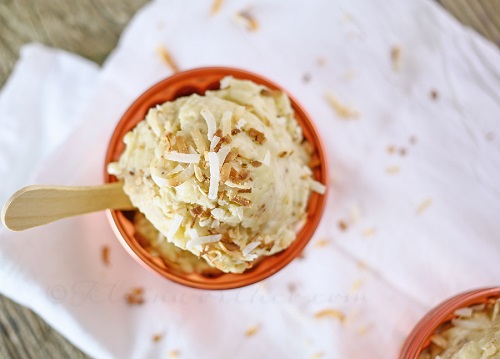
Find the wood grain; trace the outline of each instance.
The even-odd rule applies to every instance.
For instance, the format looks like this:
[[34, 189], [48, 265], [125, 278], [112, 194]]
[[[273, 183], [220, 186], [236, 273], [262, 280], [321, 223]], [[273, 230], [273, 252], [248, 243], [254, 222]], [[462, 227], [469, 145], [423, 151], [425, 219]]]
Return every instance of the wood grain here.
[[19, 231], [50, 223], [65, 218], [108, 209], [134, 209], [123, 189], [122, 181], [98, 186], [77, 186], [73, 187], [38, 185], [27, 186], [14, 193], [1, 210], [1, 222], [8, 228], [14, 231]]
[[[146, 3], [146, 0], [87, 0], [83, 1], [65, 0], [0, 0], [0, 87], [4, 84], [18, 57], [20, 47], [25, 43], [35, 41], [51, 46], [74, 52], [101, 64], [114, 47], [123, 28], [137, 9]], [[73, 358], [89, 358], [61, 336], [30, 310], [14, 303], [5, 297], [0, 296], [0, 358]], [[438, 2], [465, 24], [475, 29], [485, 37], [500, 45], [500, 0], [439, 0]]]
[[439, 0], [440, 4], [445, 8], [461, 22], [476, 30], [485, 37], [492, 41], [498, 46], [500, 46], [500, 0]]

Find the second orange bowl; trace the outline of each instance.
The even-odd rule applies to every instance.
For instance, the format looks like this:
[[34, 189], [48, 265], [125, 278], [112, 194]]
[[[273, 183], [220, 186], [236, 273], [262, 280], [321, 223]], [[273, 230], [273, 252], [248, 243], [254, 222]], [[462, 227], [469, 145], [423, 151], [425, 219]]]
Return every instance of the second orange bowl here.
[[441, 303], [430, 311], [420, 320], [407, 338], [401, 351], [399, 359], [417, 359], [419, 355], [430, 343], [430, 337], [435, 333], [439, 326], [452, 320], [455, 316], [454, 312], [458, 309], [478, 304], [486, 303], [491, 298], [500, 299], [500, 287], [493, 287], [474, 290], [462, 293], [451, 298]]

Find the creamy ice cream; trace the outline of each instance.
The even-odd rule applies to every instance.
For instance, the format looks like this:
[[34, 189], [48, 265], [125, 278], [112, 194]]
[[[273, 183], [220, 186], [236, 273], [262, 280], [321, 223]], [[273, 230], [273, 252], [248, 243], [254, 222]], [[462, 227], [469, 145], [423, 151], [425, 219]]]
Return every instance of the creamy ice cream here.
[[108, 171], [124, 181], [124, 189], [133, 203], [168, 241], [181, 249], [203, 258], [212, 266], [226, 272], [240, 273], [254, 264], [258, 258], [274, 254], [287, 248], [295, 239], [306, 218], [306, 207], [311, 191], [324, 192], [324, 186], [313, 179], [309, 164], [311, 156], [286, 94], [246, 81], [225, 77], [221, 82], [221, 90], [207, 91], [203, 97], [196, 94], [159, 105], [149, 111], [145, 119], [124, 137], [126, 148], [119, 161], [109, 165]]

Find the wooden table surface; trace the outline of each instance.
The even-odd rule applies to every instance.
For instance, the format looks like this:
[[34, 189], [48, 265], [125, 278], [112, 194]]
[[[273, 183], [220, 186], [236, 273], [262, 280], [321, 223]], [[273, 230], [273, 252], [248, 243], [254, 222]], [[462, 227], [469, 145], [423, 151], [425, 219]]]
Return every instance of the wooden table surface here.
[[[145, 4], [148, 0], [91, 0], [85, 1], [63, 0], [0, 0], [0, 89], [6, 81], [18, 57], [20, 48], [23, 44], [34, 41], [73, 52], [101, 64], [115, 45], [122, 30], [136, 10]], [[23, 307], [0, 295], [0, 358], [89, 358], [71, 344], [29, 309]], [[500, 47], [500, 0], [438, 0], [441, 4], [463, 23], [474, 28]]]

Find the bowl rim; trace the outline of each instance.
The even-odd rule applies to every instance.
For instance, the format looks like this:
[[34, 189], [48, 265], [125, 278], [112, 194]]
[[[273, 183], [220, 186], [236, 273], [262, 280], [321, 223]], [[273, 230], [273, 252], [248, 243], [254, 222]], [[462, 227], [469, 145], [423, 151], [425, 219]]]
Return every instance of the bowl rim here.
[[[176, 73], [158, 82], [143, 92], [128, 108], [117, 123], [109, 142], [105, 158], [104, 169], [104, 181], [108, 183], [116, 181], [115, 177], [107, 173], [107, 166], [115, 153], [115, 148], [122, 138], [120, 131], [146, 102], [161, 91], [167, 85], [195, 78], [204, 74], [215, 74], [221, 78], [228, 76], [244, 79], [248, 79], [275, 89], [279, 89], [287, 94], [294, 110], [296, 118], [304, 132], [308, 132], [314, 141], [310, 141], [315, 148], [320, 164], [314, 172], [318, 174], [315, 178], [326, 186], [326, 191], [322, 196], [312, 192], [307, 206], [308, 218], [304, 227], [297, 235], [302, 234], [303, 239], [296, 238], [290, 247], [279, 253], [262, 260], [281, 255], [287, 251], [287, 256], [274, 267], [268, 271], [245, 279], [245, 275], [251, 271], [236, 275], [242, 277], [231, 284], [211, 282], [209, 277], [206, 282], [193, 281], [177, 275], [163, 271], [156, 266], [142, 253], [134, 249], [134, 242], [127, 236], [122, 222], [118, 215], [119, 210], [107, 210], [107, 216], [113, 230], [122, 245], [133, 258], [146, 268], [176, 283], [198, 289], [221, 290], [239, 288], [259, 282], [273, 275], [285, 267], [293, 260], [298, 257], [312, 237], [320, 222], [326, 205], [328, 192], [329, 174], [325, 147], [318, 130], [311, 117], [302, 106], [286, 89], [265, 77], [255, 73], [237, 68], [229, 67], [200, 67]], [[311, 197], [318, 195], [315, 207], [310, 208]]]
[[440, 325], [449, 321], [455, 316], [454, 313], [457, 309], [486, 302], [490, 298], [500, 298], [500, 287], [486, 287], [462, 292], [441, 302], [424, 315], [415, 326], [407, 337], [401, 349], [399, 359], [417, 359], [422, 350], [428, 346], [430, 336], [434, 334], [436, 330]]

